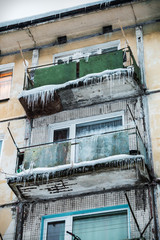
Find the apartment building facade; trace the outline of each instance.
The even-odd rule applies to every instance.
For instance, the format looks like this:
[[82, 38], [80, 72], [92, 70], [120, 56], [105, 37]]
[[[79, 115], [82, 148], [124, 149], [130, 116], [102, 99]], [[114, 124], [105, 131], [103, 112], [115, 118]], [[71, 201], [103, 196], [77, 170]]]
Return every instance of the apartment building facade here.
[[155, 0], [145, 1], [114, 1], [101, 1], [96, 3], [65, 10], [30, 19], [26, 19], [0, 27], [1, 55], [0, 54], [1, 98], [0, 106], [1, 126], [1, 178], [0, 182], [1, 200], [0, 216], [1, 226], [0, 232], [2, 239], [92, 239], [159, 239], [159, 212], [158, 125], [158, 89], [154, 90], [158, 86], [159, 62], [158, 44], [159, 34], [159, 2]]

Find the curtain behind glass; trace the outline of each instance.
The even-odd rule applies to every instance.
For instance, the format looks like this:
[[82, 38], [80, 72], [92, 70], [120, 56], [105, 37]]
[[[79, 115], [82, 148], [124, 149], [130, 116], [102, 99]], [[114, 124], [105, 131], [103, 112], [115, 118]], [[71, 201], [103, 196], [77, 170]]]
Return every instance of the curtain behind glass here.
[[122, 126], [122, 118], [121, 116], [119, 117], [112, 118], [110, 119], [102, 120], [85, 124], [79, 125], [77, 125], [76, 130], [76, 137], [87, 136], [87, 135], [98, 134], [104, 133], [112, 130], [118, 128], [116, 127]]
[[5, 73], [0, 73], [0, 100], [2, 100], [10, 98], [10, 92], [12, 77], [12, 72], [3, 72]]
[[123, 213], [119, 213], [107, 215], [103, 215], [91, 217], [80, 218], [74, 219], [73, 226], [73, 233], [79, 237], [83, 240], [118, 240], [127, 239], [128, 237], [128, 227], [127, 214], [128, 213], [124, 212]]

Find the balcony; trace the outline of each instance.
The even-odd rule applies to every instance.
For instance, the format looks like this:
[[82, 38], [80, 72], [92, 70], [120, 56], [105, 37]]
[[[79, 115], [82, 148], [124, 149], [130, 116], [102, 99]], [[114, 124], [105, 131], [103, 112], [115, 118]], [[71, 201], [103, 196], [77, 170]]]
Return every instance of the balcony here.
[[[65, 140], [67, 141], [54, 142], [33, 146], [20, 148], [20, 152], [24, 151], [23, 167], [19, 165], [18, 174], [14, 177], [8, 177], [8, 183], [17, 196], [22, 199], [33, 199], [38, 198], [43, 199], [47, 198], [62, 197], [69, 194], [71, 195], [85, 193], [96, 190], [112, 189], [116, 187], [126, 186], [138, 184], [143, 181], [148, 181], [148, 175], [145, 166], [147, 159], [146, 149], [142, 139], [137, 128], [129, 128], [131, 129], [120, 130], [97, 135], [93, 135]], [[17, 156], [22, 158], [22, 153]], [[72, 152], [76, 153], [73, 156]], [[19, 169], [23, 170], [21, 173]]]
[[[63, 141], [58, 141], [22, 148], [19, 149], [24, 151], [23, 169], [27, 170], [33, 168], [48, 168], [68, 164], [73, 164], [84, 162], [98, 160], [113, 156], [118, 156], [122, 154], [133, 155], [143, 155], [143, 156], [147, 164], [146, 150], [142, 139], [137, 129], [135, 128], [131, 128], [129, 129], [121, 130], [104, 133], [105, 134], [87, 136], [74, 139], [70, 139]], [[18, 172], [20, 172], [20, 168], [18, 168]]]
[[129, 96], [133, 96], [138, 95], [141, 91], [140, 74], [140, 70], [136, 63], [134, 57], [130, 48], [129, 48], [103, 54], [91, 56], [88, 58], [75, 59], [68, 63], [55, 65], [51, 64], [39, 66], [32, 68], [28, 68], [25, 77], [25, 90], [20, 94], [19, 99], [29, 118], [34, 118], [39, 116], [52, 114], [61, 111], [89, 105], [122, 98]]

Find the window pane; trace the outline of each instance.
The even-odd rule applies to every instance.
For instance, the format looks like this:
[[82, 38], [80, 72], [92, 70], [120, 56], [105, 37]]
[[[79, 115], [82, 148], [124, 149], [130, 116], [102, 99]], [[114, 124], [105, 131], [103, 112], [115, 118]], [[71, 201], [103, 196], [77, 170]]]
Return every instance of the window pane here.
[[119, 117], [113, 118], [112, 118], [104, 120], [97, 121], [95, 122], [87, 123], [79, 125], [77, 125], [76, 130], [76, 136], [79, 137], [88, 135], [97, 134], [103, 133], [111, 130], [116, 128], [117, 127], [122, 126], [122, 116]]
[[56, 141], [65, 140], [69, 138], [69, 128], [65, 129], [61, 129], [57, 130], [54, 131], [54, 141]]
[[0, 75], [0, 100], [8, 99], [10, 96], [11, 81], [12, 79], [12, 72], [1, 72]]
[[74, 219], [73, 228], [73, 233], [82, 239], [89, 240], [117, 240], [127, 239], [128, 235], [128, 229], [127, 214], [125, 211], [124, 213], [120, 213], [103, 215], [81, 218]]
[[47, 232], [47, 240], [64, 240], [65, 226], [65, 222], [50, 222], [52, 223], [48, 223]]

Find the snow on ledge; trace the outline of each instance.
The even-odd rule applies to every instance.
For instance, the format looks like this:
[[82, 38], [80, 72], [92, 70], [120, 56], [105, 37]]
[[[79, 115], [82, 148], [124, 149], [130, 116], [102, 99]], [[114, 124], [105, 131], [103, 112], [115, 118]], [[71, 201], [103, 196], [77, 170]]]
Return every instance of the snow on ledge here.
[[133, 160], [140, 159], [144, 161], [144, 156], [142, 155], [136, 155], [120, 154], [121, 155], [117, 155], [104, 158], [96, 160], [81, 162], [80, 163], [68, 164], [59, 166], [43, 168], [39, 168], [24, 170], [23, 172], [15, 174], [15, 175], [11, 177], [6, 177], [9, 179], [20, 178], [20, 179], [24, 177], [25, 178], [26, 178], [31, 175], [32, 175], [36, 176], [37, 174], [48, 175], [48, 177], [50, 173], [54, 174], [56, 172], [66, 170], [86, 167], [93, 166], [93, 167], [97, 164], [110, 163], [114, 161], [115, 162], [127, 161], [126, 162], [127, 165], [128, 163], [127, 159], [128, 160]]

